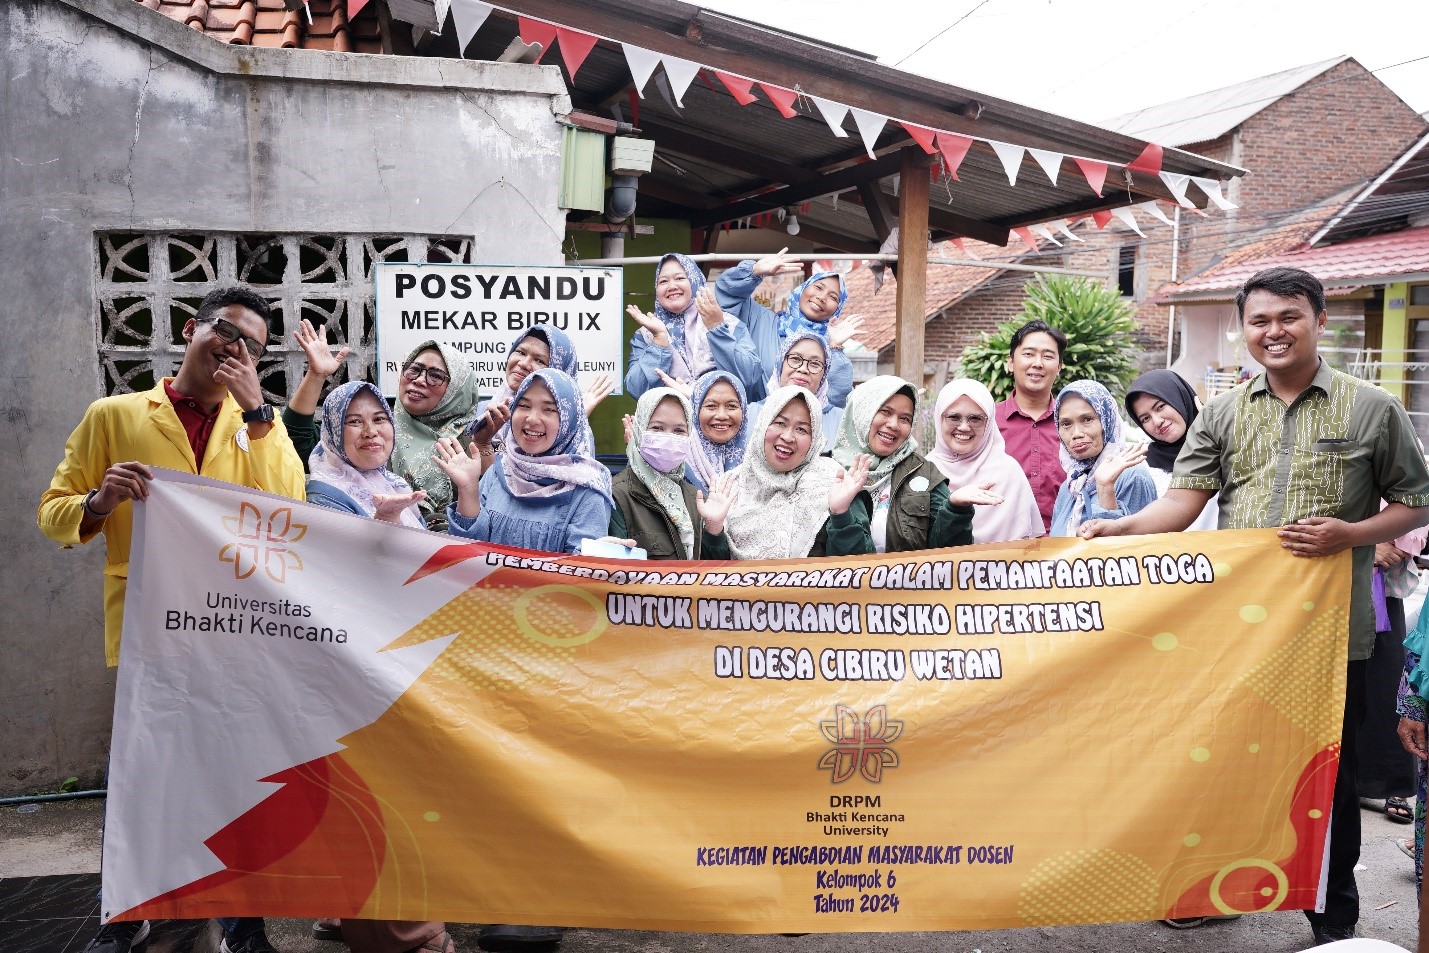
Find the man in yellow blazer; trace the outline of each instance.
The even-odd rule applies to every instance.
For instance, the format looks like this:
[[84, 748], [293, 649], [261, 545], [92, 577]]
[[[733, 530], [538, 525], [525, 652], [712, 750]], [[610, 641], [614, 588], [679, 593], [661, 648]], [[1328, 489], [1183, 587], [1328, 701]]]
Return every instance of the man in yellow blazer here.
[[[300, 500], [304, 499], [304, 469], [284, 428], [263, 396], [255, 367], [267, 343], [272, 316], [267, 302], [248, 288], [232, 287], [211, 291], [181, 331], [187, 347], [178, 373], [146, 392], [105, 397], [93, 403], [66, 443], [65, 455], [39, 505], [38, 522], [45, 535], [67, 547], [88, 542], [102, 531], [108, 544], [104, 591], [106, 663], [117, 666], [128, 570], [133, 501], [146, 499], [151, 465], [188, 472]], [[260, 918], [221, 920], [224, 930], [223, 953], [271, 953]], [[104, 925], [86, 949], [95, 953], [125, 953], [148, 938], [147, 922]]]

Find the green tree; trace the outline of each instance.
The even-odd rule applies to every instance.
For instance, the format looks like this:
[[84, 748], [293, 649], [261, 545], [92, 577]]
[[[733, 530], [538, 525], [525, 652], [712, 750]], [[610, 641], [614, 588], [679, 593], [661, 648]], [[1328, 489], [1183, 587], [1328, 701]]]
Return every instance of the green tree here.
[[1020, 317], [999, 326], [995, 332], [983, 334], [982, 340], [966, 350], [960, 363], [965, 376], [984, 382], [998, 401], [1009, 397], [1014, 383], [1006, 364], [1014, 331], [1030, 320], [1040, 320], [1062, 331], [1069, 341], [1063, 357], [1064, 366], [1055, 387], [1080, 379], [1091, 379], [1102, 383], [1119, 398], [1137, 374], [1134, 309], [1113, 290], [1093, 279], [1074, 276], [1040, 274], [1025, 286], [1026, 297]]

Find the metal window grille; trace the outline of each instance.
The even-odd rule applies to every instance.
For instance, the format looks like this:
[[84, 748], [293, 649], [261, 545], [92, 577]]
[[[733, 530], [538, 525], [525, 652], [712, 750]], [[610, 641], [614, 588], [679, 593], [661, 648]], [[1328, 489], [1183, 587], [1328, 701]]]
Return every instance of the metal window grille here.
[[270, 302], [274, 315], [267, 352], [259, 364], [260, 381], [268, 401], [281, 406], [304, 373], [306, 359], [291, 337], [302, 319], [328, 327], [329, 344], [350, 346], [351, 354], [330, 383], [374, 378], [373, 269], [378, 262], [471, 263], [471, 239], [451, 236], [96, 232], [96, 322], [98, 359], [103, 369], [106, 395], [150, 389], [161, 378], [175, 374], [184, 353], [183, 328], [209, 290], [245, 283]]

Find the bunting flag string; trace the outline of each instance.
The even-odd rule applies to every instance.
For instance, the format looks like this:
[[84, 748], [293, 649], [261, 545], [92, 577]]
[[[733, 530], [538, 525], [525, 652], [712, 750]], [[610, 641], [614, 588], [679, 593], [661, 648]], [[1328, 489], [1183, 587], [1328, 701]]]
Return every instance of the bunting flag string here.
[[1061, 164], [1064, 157], [1062, 154], [1028, 147], [1027, 151], [1039, 165], [1048, 177], [1052, 185], [1056, 187]]
[[494, 6], [481, 0], [450, 0], [452, 16], [459, 44], [459, 51], [464, 58], [464, 51], [489, 16], [493, 12]]
[[596, 36], [566, 27], [558, 27], [556, 33], [562, 57], [569, 75], [573, 81], [579, 69], [597, 41]]
[[1018, 173], [1022, 160], [1025, 148], [1021, 146], [993, 140], [984, 140], [989, 142], [996, 153], [1008, 177], [1010, 185], [1015, 187]]
[[[1134, 160], [1122, 162], [1068, 154], [933, 128], [765, 81], [705, 66], [695, 61], [647, 49], [625, 42], [528, 16], [514, 10], [478, 0], [434, 0], [440, 29], [450, 8], [463, 51], [495, 8], [515, 16], [523, 42], [542, 44], [542, 57], [553, 43], [559, 43], [567, 71], [573, 78], [599, 40], [621, 47], [637, 95], [641, 98], [657, 67], [663, 66], [665, 81], [660, 87], [663, 96], [666, 88], [678, 109], [695, 76], [706, 70], [713, 73], [740, 106], [755, 104], [754, 86], [758, 86], [783, 118], [799, 117], [798, 99], [807, 98], [835, 137], [848, 138], [843, 121], [852, 114], [869, 157], [876, 158], [876, 142], [890, 121], [895, 123], [928, 154], [941, 153], [950, 179], [958, 180], [957, 171], [975, 139], [986, 143], [995, 151], [1011, 186], [1015, 188], [1023, 156], [1029, 152], [1052, 184], [1057, 187], [1063, 159], [1072, 159], [1093, 192], [1103, 197], [1106, 177], [1111, 166], [1159, 177], [1183, 207], [1196, 208], [1186, 194], [1188, 184], [1193, 181], [1219, 209], [1228, 210], [1238, 207], [1223, 195], [1221, 183], [1215, 179], [1163, 171], [1165, 149], [1159, 144], [1148, 142]], [[347, 0], [349, 6], [360, 10], [369, 0]]]

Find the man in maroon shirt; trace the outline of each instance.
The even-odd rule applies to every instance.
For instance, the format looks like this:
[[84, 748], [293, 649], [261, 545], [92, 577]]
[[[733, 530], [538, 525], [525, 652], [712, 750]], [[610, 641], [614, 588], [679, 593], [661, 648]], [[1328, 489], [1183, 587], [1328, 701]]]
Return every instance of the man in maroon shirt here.
[[1063, 367], [1062, 356], [1068, 340], [1062, 332], [1038, 319], [1022, 325], [1012, 336], [1008, 365], [1014, 381], [1013, 393], [1008, 399], [996, 405], [997, 424], [1005, 440], [1007, 453], [1019, 462], [1027, 476], [1045, 525], [1050, 527], [1054, 500], [1066, 475], [1060, 462], [1061, 445], [1052, 409], [1055, 383]]

